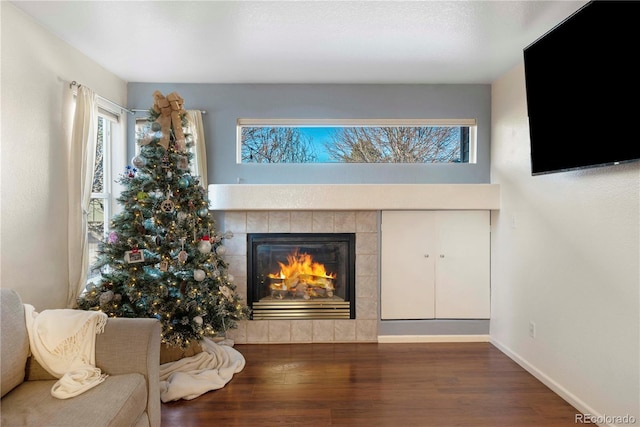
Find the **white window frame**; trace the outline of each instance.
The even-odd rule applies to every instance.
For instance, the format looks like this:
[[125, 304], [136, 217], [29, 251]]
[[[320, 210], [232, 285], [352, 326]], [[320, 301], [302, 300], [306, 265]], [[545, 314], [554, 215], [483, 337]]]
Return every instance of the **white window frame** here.
[[440, 126], [469, 127], [469, 158], [468, 165], [477, 163], [477, 119], [268, 119], [242, 118], [237, 119], [236, 134], [236, 164], [242, 164], [242, 127], [249, 127], [359, 127], [421, 127]]

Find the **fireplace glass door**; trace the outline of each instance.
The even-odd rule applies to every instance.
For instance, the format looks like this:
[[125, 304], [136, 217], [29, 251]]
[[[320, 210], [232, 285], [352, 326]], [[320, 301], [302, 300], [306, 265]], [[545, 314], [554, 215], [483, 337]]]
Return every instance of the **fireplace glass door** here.
[[288, 319], [295, 318], [318, 319], [355, 318], [355, 233], [262, 233], [248, 235], [248, 284], [248, 298], [252, 311], [252, 319]]

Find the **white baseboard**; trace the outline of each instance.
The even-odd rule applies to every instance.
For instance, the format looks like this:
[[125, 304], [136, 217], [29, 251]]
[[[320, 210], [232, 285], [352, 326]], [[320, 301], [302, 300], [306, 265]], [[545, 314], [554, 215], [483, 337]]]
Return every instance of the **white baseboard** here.
[[[536, 367], [531, 364], [525, 359], [497, 340], [491, 337], [490, 341], [493, 345], [544, 384], [583, 414], [589, 414], [595, 418], [603, 418], [602, 415], [576, 396]], [[609, 424], [597, 424], [601, 427], [615, 427], [615, 425]]]
[[463, 342], [490, 342], [490, 335], [383, 335], [378, 337], [378, 343], [440, 343]]

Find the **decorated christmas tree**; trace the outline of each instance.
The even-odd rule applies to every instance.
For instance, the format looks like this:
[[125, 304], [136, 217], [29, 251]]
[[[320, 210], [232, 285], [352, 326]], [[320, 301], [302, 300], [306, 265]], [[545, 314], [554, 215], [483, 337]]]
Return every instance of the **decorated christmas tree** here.
[[237, 326], [236, 322], [248, 317], [248, 309], [236, 293], [236, 289], [223, 256], [227, 250], [223, 243], [233, 235], [216, 231], [215, 222], [209, 211], [206, 191], [190, 173], [192, 135], [185, 133], [187, 119], [182, 98], [175, 92], [165, 96], [157, 90], [153, 95], [155, 104], [149, 111], [147, 130], [136, 136], [140, 150], [119, 180], [125, 189], [117, 200], [124, 209], [111, 219], [111, 232], [99, 246], [97, 262], [91, 267], [101, 271], [100, 283], [89, 284], [86, 291], [78, 300], [79, 309], [103, 311], [112, 317], [158, 318], [162, 325], [162, 342], [171, 347], [185, 348], [203, 339], [224, 335], [226, 330]]

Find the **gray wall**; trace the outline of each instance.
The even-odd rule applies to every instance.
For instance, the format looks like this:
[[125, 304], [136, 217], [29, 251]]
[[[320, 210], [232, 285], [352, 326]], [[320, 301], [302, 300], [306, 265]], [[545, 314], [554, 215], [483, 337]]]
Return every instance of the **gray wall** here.
[[[258, 183], [271, 184], [292, 183], [490, 183], [490, 165], [491, 85], [362, 85], [242, 84], [174, 84], [128, 83], [128, 107], [148, 110], [153, 104], [152, 92], [159, 89], [164, 95], [176, 91], [185, 99], [185, 109], [205, 109], [204, 123], [207, 152], [208, 180], [209, 184]], [[385, 119], [477, 119], [478, 164], [278, 164], [236, 164], [236, 121], [240, 118]], [[134, 145], [133, 119], [128, 126], [129, 157], [133, 157]]]

